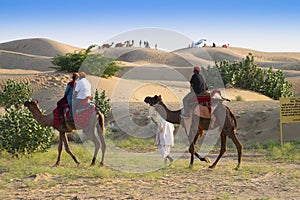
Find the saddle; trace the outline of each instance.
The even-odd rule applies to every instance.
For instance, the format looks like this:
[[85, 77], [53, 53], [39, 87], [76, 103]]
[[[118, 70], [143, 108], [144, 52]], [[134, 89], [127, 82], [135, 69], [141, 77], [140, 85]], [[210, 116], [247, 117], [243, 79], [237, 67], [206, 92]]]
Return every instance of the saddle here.
[[190, 114], [192, 113], [200, 117], [205, 118], [211, 118], [211, 109], [212, 111], [211, 102], [211, 97], [212, 97], [210, 92], [209, 91], [205, 91], [197, 95], [196, 96], [196, 97], [189, 102], [192, 103], [198, 102], [198, 104], [197, 104], [191, 109]]
[[224, 101], [223, 100], [231, 101], [227, 99], [222, 97], [221, 94], [220, 90], [213, 90], [212, 92], [206, 91], [203, 92], [195, 96], [197, 97], [193, 99], [189, 102], [192, 103], [198, 102], [198, 104], [197, 104], [191, 109], [190, 114], [194, 114], [200, 117], [205, 118], [211, 119], [212, 115], [211, 114], [214, 106], [212, 105], [216, 103], [217, 102], [213, 103], [213, 97], [217, 94], [222, 98], [218, 100]]
[[65, 121], [67, 125], [71, 126], [75, 126], [79, 128], [87, 128], [89, 124], [89, 121], [92, 115], [97, 109], [96, 105], [93, 103], [87, 101], [89, 100], [85, 101], [82, 101], [73, 112], [73, 117], [71, 114], [71, 110], [68, 104], [64, 104], [63, 107], [63, 115], [59, 109], [59, 107], [56, 107], [53, 112], [54, 116], [54, 125], [53, 123], [54, 128], [56, 128], [62, 123]]
[[74, 121], [77, 127], [82, 128], [87, 128], [89, 125], [90, 119], [95, 111], [97, 111], [97, 108], [95, 104], [91, 102], [88, 102], [88, 100], [86, 101], [82, 101], [77, 107], [74, 111], [73, 115]]

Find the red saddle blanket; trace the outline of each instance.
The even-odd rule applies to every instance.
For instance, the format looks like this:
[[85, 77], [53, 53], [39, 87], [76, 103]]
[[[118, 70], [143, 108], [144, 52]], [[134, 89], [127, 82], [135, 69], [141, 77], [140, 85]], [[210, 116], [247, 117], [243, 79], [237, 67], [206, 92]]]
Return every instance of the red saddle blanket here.
[[73, 115], [75, 124], [81, 128], [87, 128], [89, 124], [91, 116], [95, 112], [96, 108], [95, 104], [91, 103], [82, 102], [76, 109], [75, 108]]
[[[56, 107], [53, 112], [54, 116], [54, 128], [55, 128], [64, 121], [64, 117], [59, 111], [57, 107]], [[65, 115], [67, 116], [67, 120], [69, 121], [73, 121], [72, 117], [70, 117], [70, 113], [69, 115], [70, 110], [68, 106], [66, 106], [64, 110], [65, 110]]]
[[189, 102], [191, 103], [198, 102], [200, 105], [208, 107], [209, 111], [210, 114], [211, 110], [211, 96], [195, 96], [197, 97], [193, 99]]
[[[78, 128], [87, 128], [89, 124], [89, 121], [93, 113], [94, 111], [95, 113], [96, 108], [95, 104], [84, 102], [82, 102], [73, 113], [73, 119], [70, 115], [70, 110], [67, 104], [64, 109], [65, 111], [65, 115], [67, 118], [68, 123], [75, 123]], [[58, 128], [56, 127], [61, 124], [65, 119], [64, 115], [63, 115], [60, 113], [58, 108], [56, 107], [53, 112], [54, 116], [54, 128]]]
[[210, 102], [211, 100], [211, 96], [195, 96], [197, 97], [193, 99], [189, 102], [194, 102], [198, 101], [198, 103]]

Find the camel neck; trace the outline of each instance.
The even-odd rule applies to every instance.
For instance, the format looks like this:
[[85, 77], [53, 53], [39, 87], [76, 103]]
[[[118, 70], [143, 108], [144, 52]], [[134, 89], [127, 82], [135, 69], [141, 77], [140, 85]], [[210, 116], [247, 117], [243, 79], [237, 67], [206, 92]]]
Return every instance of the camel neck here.
[[34, 119], [39, 123], [42, 125], [47, 126], [52, 126], [53, 121], [49, 120], [49, 116], [48, 115], [44, 115], [38, 107], [34, 107], [34, 108], [29, 109], [32, 114]]
[[155, 109], [162, 117], [163, 118], [167, 121], [171, 123], [178, 124], [180, 124], [180, 119], [181, 121], [180, 116], [181, 110], [173, 111], [169, 110], [166, 105], [162, 102], [161, 102], [155, 106]]

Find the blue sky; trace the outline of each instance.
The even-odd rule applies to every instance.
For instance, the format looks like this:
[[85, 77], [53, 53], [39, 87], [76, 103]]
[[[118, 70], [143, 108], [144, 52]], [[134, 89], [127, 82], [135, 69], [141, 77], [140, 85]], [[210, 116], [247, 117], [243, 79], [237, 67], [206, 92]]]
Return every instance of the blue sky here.
[[298, 0], [254, 0], [250, 1], [238, 0], [159, 0], [81, 0], [77, 1], [65, 0], [0, 0], [0, 42], [4, 42], [18, 39], [31, 38], [47, 38], [79, 47], [87, 47], [91, 44], [102, 44], [113, 37], [125, 32], [137, 29], [152, 27], [170, 30], [178, 32], [193, 40], [204, 38], [208, 39], [208, 44], [214, 42], [218, 45], [228, 43], [232, 46], [248, 48], [264, 51], [295, 51], [300, 52], [300, 4]]

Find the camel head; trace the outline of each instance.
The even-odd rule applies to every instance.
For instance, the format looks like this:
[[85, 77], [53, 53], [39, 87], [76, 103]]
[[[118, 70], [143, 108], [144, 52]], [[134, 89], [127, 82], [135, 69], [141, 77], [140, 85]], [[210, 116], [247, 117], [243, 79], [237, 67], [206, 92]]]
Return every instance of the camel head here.
[[144, 100], [144, 102], [150, 104], [148, 105], [153, 106], [161, 102], [162, 102], [162, 100], [161, 95], [154, 95], [156, 96], [152, 97], [147, 96]]
[[30, 110], [34, 108], [38, 108], [39, 110], [38, 101], [34, 100], [32, 101], [26, 101], [24, 104], [24, 106], [28, 108]]

